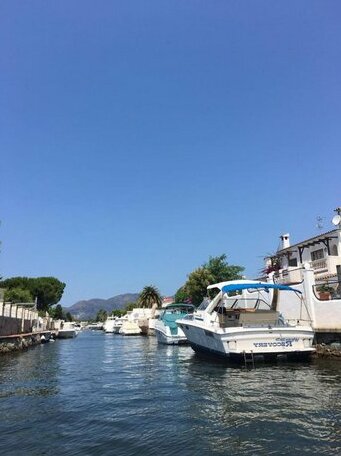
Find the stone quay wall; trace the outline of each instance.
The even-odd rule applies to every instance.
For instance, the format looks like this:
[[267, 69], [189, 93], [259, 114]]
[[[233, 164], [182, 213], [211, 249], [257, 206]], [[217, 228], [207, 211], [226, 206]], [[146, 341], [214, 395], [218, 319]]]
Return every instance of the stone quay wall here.
[[39, 325], [38, 312], [35, 310], [18, 305], [9, 303], [0, 303], [0, 336], [7, 336], [32, 332], [34, 328]]
[[2, 339], [0, 335], [0, 355], [15, 351], [20, 351], [39, 344], [42, 342], [42, 333], [33, 334], [35, 333], [31, 333], [27, 334], [18, 335], [13, 337], [9, 336], [3, 338]]

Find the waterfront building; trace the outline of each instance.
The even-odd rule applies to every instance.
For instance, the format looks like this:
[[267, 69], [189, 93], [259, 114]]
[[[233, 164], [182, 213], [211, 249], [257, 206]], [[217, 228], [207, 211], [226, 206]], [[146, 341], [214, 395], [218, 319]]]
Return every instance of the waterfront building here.
[[162, 299], [162, 303], [161, 307], [164, 308], [169, 305], [173, 303], [174, 303], [174, 297], [172, 296], [168, 297], [163, 297]]
[[284, 314], [286, 318], [294, 322], [301, 318], [311, 321], [318, 341], [325, 342], [341, 340], [341, 208], [336, 209], [337, 215], [333, 217], [334, 229], [294, 244], [290, 245], [289, 233], [281, 236], [281, 245], [276, 254], [265, 258], [264, 278], [269, 282], [278, 284], [291, 285], [302, 292], [303, 298], [307, 304], [308, 313], [303, 316], [300, 310], [300, 297], [289, 302], [282, 298], [278, 304], [278, 309]]
[[281, 246], [275, 254], [265, 258], [265, 267], [264, 271], [266, 275], [273, 273], [277, 283], [288, 284], [296, 283], [302, 281], [302, 269], [304, 265], [308, 265], [313, 269], [316, 283], [322, 283], [337, 280], [337, 269], [341, 267], [341, 208], [335, 210], [339, 213], [333, 219], [335, 229], [320, 234], [300, 242], [290, 245], [290, 238], [289, 234], [284, 234], [280, 236], [281, 242]]

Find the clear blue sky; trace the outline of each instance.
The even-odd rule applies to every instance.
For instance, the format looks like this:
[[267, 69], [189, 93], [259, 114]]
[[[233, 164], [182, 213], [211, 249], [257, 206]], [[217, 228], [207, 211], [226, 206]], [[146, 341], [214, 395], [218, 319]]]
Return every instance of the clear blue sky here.
[[290, 231], [292, 243], [317, 234], [316, 216], [324, 217], [324, 230], [331, 229], [330, 221], [335, 207], [341, 205], [340, 176], [341, 154], [341, 3], [337, 1], [260, 1], [196, 0], [32, 1], [2, 0], [0, 6], [0, 142], [1, 165], [0, 237], [2, 241], [0, 276], [54, 276], [68, 284], [61, 304], [69, 306], [78, 300], [140, 291], [145, 285], [155, 284], [163, 295], [173, 294], [185, 281], [187, 274], [213, 256], [226, 253], [231, 264], [245, 265], [247, 277], [254, 277], [262, 266], [262, 256], [277, 249], [280, 234]]

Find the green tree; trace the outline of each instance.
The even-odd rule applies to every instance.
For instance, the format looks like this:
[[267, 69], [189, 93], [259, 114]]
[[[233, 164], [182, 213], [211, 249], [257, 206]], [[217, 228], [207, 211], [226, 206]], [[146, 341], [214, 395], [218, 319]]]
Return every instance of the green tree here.
[[189, 295], [184, 286], [181, 286], [177, 291], [174, 298], [176, 303], [182, 303], [186, 302], [191, 299]]
[[214, 279], [214, 283], [218, 283], [220, 282], [241, 279], [242, 277], [241, 273], [244, 271], [244, 267], [233, 265], [229, 265], [227, 261], [227, 255], [223, 253], [223, 255], [215, 257], [210, 257], [208, 262], [202, 266], [207, 269], [212, 275]]
[[97, 313], [96, 318], [96, 322], [104, 322], [107, 318], [107, 311], [103, 309], [100, 309]]
[[1, 286], [4, 288], [9, 289], [18, 288], [30, 290], [31, 289], [30, 285], [32, 280], [35, 280], [27, 277], [12, 277], [14, 278], [9, 278], [1, 281]]
[[68, 311], [65, 315], [65, 320], [69, 322], [72, 322], [73, 321], [73, 317], [71, 313], [69, 312]]
[[4, 294], [4, 300], [8, 302], [17, 303], [29, 303], [34, 301], [31, 294], [29, 290], [20, 288], [10, 288], [12, 289], [7, 289]]
[[120, 309], [114, 309], [113, 311], [112, 309], [111, 315], [117, 317], [121, 317], [123, 315], [124, 311]]
[[129, 311], [131, 311], [137, 306], [136, 302], [129, 302], [124, 306], [126, 307], [124, 309], [125, 313]]
[[188, 279], [185, 285], [185, 290], [191, 300], [192, 304], [197, 305], [201, 303], [203, 299], [206, 294], [207, 286], [215, 282], [214, 277], [209, 270], [204, 267], [200, 267], [189, 274]]
[[62, 306], [59, 304], [58, 303], [55, 307], [51, 308], [49, 312], [51, 316], [55, 319], [61, 319], [59, 320], [65, 319], [64, 316], [64, 314]]
[[160, 307], [162, 303], [162, 299], [159, 291], [155, 286], [149, 285], [151, 286], [145, 286], [142, 291], [140, 295], [138, 300], [138, 304], [142, 307], [151, 308], [154, 304], [158, 307]]
[[60, 282], [59, 280], [53, 277], [41, 277], [33, 280], [31, 287], [31, 292], [37, 299], [37, 306], [38, 310], [47, 310], [50, 306], [58, 303], [62, 297], [65, 286], [65, 283]]
[[226, 253], [216, 257], [210, 257], [208, 261], [188, 275], [187, 282], [177, 291], [176, 300], [182, 297], [182, 301], [190, 298], [192, 303], [195, 305], [199, 305], [207, 293], [207, 286], [211, 284], [226, 281], [241, 279], [244, 268], [240, 266], [232, 265], [228, 265]]
[[0, 287], [6, 288], [8, 291], [17, 288], [28, 290], [33, 300], [37, 297], [37, 309], [44, 311], [48, 310], [50, 306], [58, 303], [62, 297], [65, 286], [65, 283], [60, 282], [59, 280], [53, 277], [40, 277], [36, 278], [20, 277], [13, 277], [0, 282]]

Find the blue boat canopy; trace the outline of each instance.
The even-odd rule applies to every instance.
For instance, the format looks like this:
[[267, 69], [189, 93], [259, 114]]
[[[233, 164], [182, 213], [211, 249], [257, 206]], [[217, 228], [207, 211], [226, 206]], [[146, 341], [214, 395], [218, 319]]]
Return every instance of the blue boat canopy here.
[[229, 292], [246, 289], [261, 289], [265, 290], [272, 289], [284, 290], [297, 292], [301, 294], [301, 291], [299, 290], [286, 285], [275, 284], [267, 283], [244, 283], [240, 284], [231, 284], [223, 286], [222, 289], [223, 292]]

